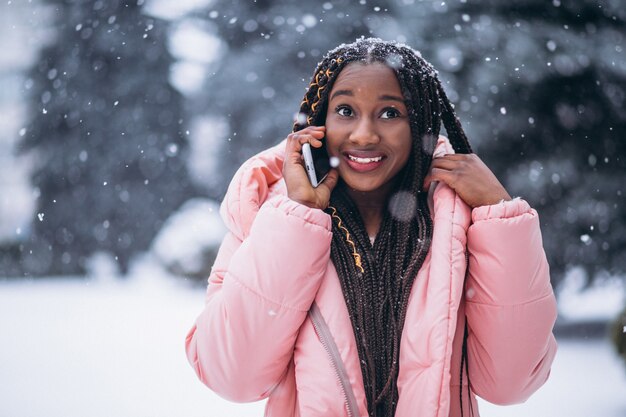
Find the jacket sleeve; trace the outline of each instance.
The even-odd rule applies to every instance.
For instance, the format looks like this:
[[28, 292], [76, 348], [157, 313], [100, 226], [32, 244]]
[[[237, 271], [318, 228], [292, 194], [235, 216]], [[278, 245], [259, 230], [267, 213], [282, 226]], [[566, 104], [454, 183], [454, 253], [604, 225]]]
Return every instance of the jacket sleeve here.
[[210, 275], [205, 306], [186, 338], [186, 350], [188, 359], [198, 376], [209, 388], [228, 400], [242, 402], [259, 400], [268, 396], [285, 372], [291, 359], [297, 334], [317, 293], [330, 256], [331, 226], [330, 217], [324, 211], [309, 208], [277, 194], [265, 202], [260, 208], [248, 234], [243, 241], [232, 231], [225, 237]]
[[476, 208], [472, 212], [472, 223], [468, 231], [469, 273], [465, 289], [466, 311], [468, 326], [468, 356], [470, 381], [473, 391], [482, 398], [495, 404], [505, 405], [523, 402], [547, 380], [557, 347], [552, 331], [557, 312], [556, 302], [550, 282], [549, 268], [544, 251], [537, 212], [524, 200], [517, 198], [513, 200]]

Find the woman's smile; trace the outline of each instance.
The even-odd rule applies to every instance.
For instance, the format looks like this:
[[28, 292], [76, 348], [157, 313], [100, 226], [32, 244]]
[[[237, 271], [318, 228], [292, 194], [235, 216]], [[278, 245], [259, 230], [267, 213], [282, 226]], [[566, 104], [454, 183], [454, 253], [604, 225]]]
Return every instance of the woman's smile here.
[[369, 172], [377, 169], [383, 164], [386, 158], [384, 153], [373, 151], [365, 151], [351, 150], [343, 153], [344, 159], [348, 166], [352, 169], [358, 172]]

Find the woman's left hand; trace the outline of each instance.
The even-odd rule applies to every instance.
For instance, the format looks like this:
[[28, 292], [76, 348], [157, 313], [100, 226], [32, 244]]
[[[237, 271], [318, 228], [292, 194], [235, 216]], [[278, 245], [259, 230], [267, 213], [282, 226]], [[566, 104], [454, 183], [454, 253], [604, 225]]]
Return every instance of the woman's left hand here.
[[433, 159], [429, 172], [424, 181], [424, 189], [428, 191], [431, 181], [442, 181], [452, 188], [466, 204], [473, 208], [481, 206], [495, 204], [503, 200], [511, 200], [510, 196], [506, 190], [493, 173], [476, 154], [448, 154]]

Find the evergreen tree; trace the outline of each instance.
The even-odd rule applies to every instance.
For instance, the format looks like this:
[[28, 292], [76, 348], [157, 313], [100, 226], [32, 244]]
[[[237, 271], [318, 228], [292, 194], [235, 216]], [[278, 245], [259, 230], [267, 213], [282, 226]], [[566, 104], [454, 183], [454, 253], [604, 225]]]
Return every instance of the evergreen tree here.
[[41, 54], [41, 58], [31, 72], [27, 87], [31, 92], [31, 108], [33, 117], [21, 144], [22, 151], [34, 152], [36, 163], [31, 180], [38, 193], [37, 208], [30, 240], [23, 249], [23, 265], [28, 274], [75, 274], [84, 271], [86, 257], [98, 250], [114, 254], [124, 272], [133, 255], [146, 249], [168, 214], [177, 208], [192, 192], [185, 163], [187, 144], [180, 96], [167, 82], [172, 59], [165, 48], [166, 28], [164, 22], [141, 14], [142, 0], [46, 0], [56, 11], [57, 38]]

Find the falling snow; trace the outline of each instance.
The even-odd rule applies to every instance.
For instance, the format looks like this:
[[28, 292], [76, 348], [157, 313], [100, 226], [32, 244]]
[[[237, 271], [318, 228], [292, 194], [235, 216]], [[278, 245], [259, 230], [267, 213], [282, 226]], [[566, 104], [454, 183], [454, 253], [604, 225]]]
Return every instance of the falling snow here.
[[[190, 414], [209, 409], [220, 415], [237, 415], [243, 405], [232, 406], [213, 397], [185, 372], [186, 362], [161, 370], [190, 385], [165, 387], [144, 354], [177, 339], [176, 346], [159, 356], [178, 357], [183, 328], [129, 345], [118, 367], [100, 367], [83, 349], [99, 352], [102, 358], [115, 352], [113, 341], [136, 340], [131, 325], [161, 316], [163, 327], [190, 320], [201, 303], [202, 291], [188, 292], [169, 283], [147, 289], [152, 298], [139, 293], [138, 285], [164, 272], [205, 282], [224, 231], [220, 222], [218, 202], [194, 199], [201, 195], [222, 196], [237, 167], [252, 154], [276, 144], [290, 132], [294, 121], [305, 125], [308, 114], [296, 113], [316, 65], [328, 51], [363, 34], [409, 45], [426, 61], [422, 75], [439, 78], [473, 147], [512, 195], [520, 195], [537, 210], [554, 284], [564, 283], [559, 293], [559, 320], [611, 320], [623, 307], [623, 240], [624, 116], [626, 105], [626, 63], [623, 41], [624, 14], [620, 2], [606, 2], [594, 12], [581, 13], [573, 3], [551, 0], [540, 14], [524, 16], [478, 2], [401, 0], [391, 3], [360, 0], [344, 7], [330, 1], [295, 4], [276, 0], [262, 9], [224, 0], [137, 0], [142, 13], [114, 9], [111, 1], [83, 2], [47, 7], [44, 2], [7, 0], [0, 5], [0, 78], [3, 121], [0, 125], [0, 247], [0, 270], [20, 275], [25, 267], [44, 276], [88, 264], [96, 281], [33, 284], [26, 291], [3, 283], [3, 326], [18, 345], [5, 344], [2, 358], [18, 358], [0, 366], [13, 375], [39, 375], [27, 388], [18, 377], [0, 395], [0, 408], [8, 415], [25, 414], [25, 407], [40, 407], [30, 415], [54, 414], [48, 399], [76, 395], [75, 416], [88, 414], [100, 400], [90, 381], [129, 392], [143, 386], [158, 401], [177, 391], [185, 403], [158, 407], [162, 415]], [[520, 408], [495, 409], [481, 403], [481, 415], [538, 415], [557, 414], [614, 417], [623, 414], [624, 373], [607, 344], [561, 340], [559, 355], [547, 386]], [[399, 220], [412, 220], [417, 206], [416, 197], [404, 191], [392, 195], [388, 211]], [[113, 284], [116, 275], [145, 253], [156, 268], [129, 274], [128, 284]], [[157, 414], [130, 399], [102, 407], [115, 415]], [[581, 287], [567, 288], [566, 272], [580, 268], [585, 272]], [[409, 65], [400, 55], [390, 54], [385, 63], [399, 72]], [[88, 327], [102, 329], [101, 335], [73, 340], [68, 329], [89, 335]], [[437, 138], [426, 134], [419, 149], [429, 156]], [[39, 328], [34, 314], [44, 307], [51, 327]], [[90, 300], [90, 311], [65, 317], [63, 311], [81, 311], [79, 300]], [[26, 392], [32, 393], [38, 402], [16, 402]], [[140, 372], [115, 375], [116, 370], [138, 367]], [[248, 407], [249, 415], [260, 415], [262, 404]], [[43, 339], [51, 352], [32, 348]], [[49, 384], [60, 373], [66, 376], [60, 384]], [[20, 320], [9, 320], [18, 311], [26, 311]], [[472, 298], [474, 288], [466, 288], [465, 297]], [[121, 325], [111, 328], [111, 314]], [[340, 159], [330, 158], [331, 166], [338, 167]], [[84, 379], [85, 369], [97, 378]], [[109, 268], [92, 266], [109, 262]]]

